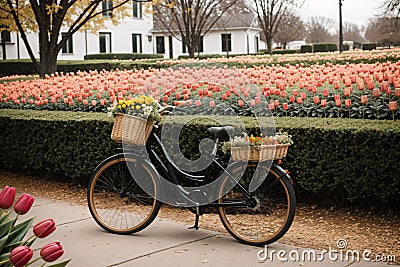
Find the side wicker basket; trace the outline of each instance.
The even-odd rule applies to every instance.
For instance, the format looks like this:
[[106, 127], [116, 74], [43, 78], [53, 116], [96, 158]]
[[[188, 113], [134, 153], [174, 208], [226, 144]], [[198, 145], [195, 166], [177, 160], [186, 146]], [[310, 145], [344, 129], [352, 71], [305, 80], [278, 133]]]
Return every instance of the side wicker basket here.
[[234, 161], [252, 161], [259, 162], [276, 159], [281, 159], [286, 157], [289, 145], [290, 144], [279, 144], [275, 145], [262, 145], [258, 148], [252, 147], [231, 147], [231, 155]]
[[111, 138], [114, 142], [122, 143], [133, 146], [145, 146], [145, 145], [155, 123], [136, 116], [132, 116], [127, 114], [117, 113], [115, 119], [114, 124], [112, 129]]

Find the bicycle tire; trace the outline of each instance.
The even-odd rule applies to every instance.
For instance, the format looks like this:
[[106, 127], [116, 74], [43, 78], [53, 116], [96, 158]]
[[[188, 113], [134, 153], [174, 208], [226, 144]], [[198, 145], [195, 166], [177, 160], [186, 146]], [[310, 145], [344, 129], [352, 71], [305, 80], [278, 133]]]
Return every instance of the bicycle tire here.
[[[131, 234], [142, 230], [152, 223], [159, 211], [161, 204], [158, 200], [147, 193], [138, 185], [132, 175], [140, 175], [140, 179], [145, 179], [153, 189], [156, 194], [157, 190], [157, 182], [150, 165], [144, 161], [139, 159], [133, 155], [125, 154], [117, 154], [105, 160], [96, 167], [91, 176], [88, 188], [87, 196], [88, 206], [91, 214], [96, 223], [104, 229], [109, 232], [117, 234]], [[128, 167], [128, 164], [135, 164], [134, 168]]]
[[[231, 190], [223, 196], [224, 188], [233, 180], [228, 176], [223, 180], [220, 189], [220, 197], [217, 202], [221, 204], [218, 209], [220, 218], [226, 230], [235, 238], [241, 242], [250, 245], [260, 246], [269, 244], [274, 242], [281, 238], [289, 229], [294, 219], [296, 202], [295, 191], [287, 174], [278, 166], [273, 164], [264, 180], [261, 184], [252, 194], [254, 201], [248, 201], [248, 198], [239, 190], [237, 185]], [[234, 175], [243, 172], [243, 168], [247, 168], [242, 177], [237, 178], [247, 191], [249, 187], [250, 180], [254, 173], [248, 166], [242, 165], [238, 165], [229, 172]], [[239, 206], [223, 206], [223, 203], [227, 203], [231, 201], [247, 201], [246, 204]], [[268, 167], [262, 167], [267, 171]]]

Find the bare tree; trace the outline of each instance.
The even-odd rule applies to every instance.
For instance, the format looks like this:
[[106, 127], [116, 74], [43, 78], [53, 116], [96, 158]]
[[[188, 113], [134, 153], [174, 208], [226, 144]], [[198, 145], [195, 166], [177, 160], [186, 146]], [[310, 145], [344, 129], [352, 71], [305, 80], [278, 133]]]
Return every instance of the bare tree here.
[[252, 0], [254, 4], [254, 10], [257, 15], [260, 27], [263, 31], [265, 38], [267, 46], [267, 51], [272, 55], [272, 42], [283, 20], [285, 20], [287, 15], [290, 10], [295, 9], [303, 5], [304, 1], [300, 0]]
[[384, 17], [389, 17], [400, 18], [400, 0], [385, 0], [382, 5], [382, 7], [384, 11]]
[[365, 36], [370, 42], [375, 42], [381, 46], [385, 46], [389, 47], [400, 42], [400, 32], [393, 29], [397, 28], [395, 25], [399, 24], [399, 18], [392, 18], [390, 19], [381, 17], [379, 18], [371, 19], [368, 24], [366, 29]]
[[335, 40], [334, 33], [329, 30], [333, 29], [336, 29], [336, 23], [333, 19], [325, 17], [319, 16], [315, 16], [310, 18], [308, 22], [306, 23], [306, 27], [307, 35], [306, 40], [309, 44], [310, 43], [331, 42]]
[[293, 11], [288, 11], [284, 21], [282, 21], [275, 35], [274, 41], [280, 44], [283, 49], [286, 49], [288, 43], [296, 40], [300, 40], [304, 39], [305, 35], [305, 26], [300, 16], [296, 15]]
[[349, 41], [359, 42], [360, 43], [365, 41], [365, 39], [361, 34], [362, 31], [358, 25], [354, 23], [350, 22], [345, 22], [343, 28], [343, 32], [344, 40]]
[[207, 34], [210, 30], [227, 10], [236, 4], [237, 0], [181, 0], [177, 1], [171, 0], [159, 0], [153, 2], [154, 16], [153, 15], [154, 27], [165, 31], [184, 43], [188, 49], [189, 57], [194, 57], [196, 49], [203, 36]]

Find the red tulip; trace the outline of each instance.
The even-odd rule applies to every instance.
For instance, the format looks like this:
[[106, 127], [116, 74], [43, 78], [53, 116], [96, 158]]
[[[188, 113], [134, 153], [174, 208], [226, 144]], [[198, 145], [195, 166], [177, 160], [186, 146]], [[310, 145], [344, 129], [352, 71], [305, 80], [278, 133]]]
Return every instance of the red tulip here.
[[346, 107], [350, 107], [351, 105], [351, 100], [350, 99], [346, 99], [345, 101], [345, 105]]
[[323, 95], [324, 97], [328, 97], [329, 93], [328, 89], [324, 88], [326, 89], [323, 89]]
[[222, 100], [225, 100], [223, 101], [227, 100], [227, 95], [226, 94], [222, 94]]
[[33, 253], [31, 249], [27, 246], [18, 246], [11, 251], [10, 256], [10, 260], [12, 264], [16, 267], [21, 267], [26, 265], [31, 259], [33, 255]]
[[50, 219], [46, 219], [39, 222], [34, 226], [33, 231], [36, 236], [40, 238], [44, 238], [46, 237], [56, 230], [55, 222], [53, 219], [49, 218]]
[[22, 215], [26, 214], [30, 209], [31, 208], [34, 201], [34, 199], [31, 195], [23, 193], [14, 206], [14, 209], [17, 214]]
[[214, 108], [215, 107], [215, 103], [214, 100], [212, 100], [209, 102], [210, 108]]
[[291, 101], [289, 102], [294, 102], [295, 100], [295, 98], [292, 94], [289, 99]]
[[378, 88], [374, 88], [373, 91], [373, 96], [375, 97], [379, 97], [380, 95], [380, 90]]
[[293, 89], [292, 92], [293, 95], [296, 96], [298, 95], [298, 90], [297, 89]]
[[317, 104], [315, 105], [319, 104], [320, 100], [318, 96], [314, 96], [313, 99], [314, 104]]
[[299, 104], [303, 104], [301, 103], [303, 102], [301, 97], [297, 97], [296, 101], [298, 105]]
[[91, 104], [93, 105], [91, 106], [96, 106], [97, 105], [97, 101], [96, 100], [92, 100]]
[[272, 110], [276, 109], [275, 108], [274, 103], [270, 103], [269, 105], [269, 109]]
[[244, 103], [242, 99], [239, 99], [238, 101], [238, 105], [241, 107], [245, 106], [244, 105]]
[[0, 209], [9, 209], [12, 205], [14, 201], [16, 192], [16, 189], [12, 187], [5, 186], [0, 193]]
[[395, 88], [395, 96], [398, 97], [400, 96], [400, 88]]
[[44, 261], [48, 262], [52, 262], [56, 260], [62, 256], [64, 252], [64, 251], [60, 242], [52, 242], [43, 247], [40, 251], [40, 255]]
[[344, 90], [344, 94], [346, 97], [350, 96], [351, 92], [352, 91], [348, 88], [352, 88], [350, 87], [346, 87]]
[[327, 100], [326, 99], [322, 99], [321, 102], [321, 106], [324, 107], [327, 105]]
[[286, 103], [283, 103], [283, 108], [284, 110], [288, 110], [288, 103], [284, 102]]
[[335, 104], [338, 108], [339, 107], [343, 104], [342, 103], [340, 99], [336, 99], [338, 100], [335, 100]]
[[389, 102], [389, 109], [390, 111], [394, 111], [397, 110], [397, 102], [396, 101], [393, 101]]
[[361, 98], [361, 102], [362, 104], [366, 104], [368, 102], [368, 98], [367, 95], [362, 95]]

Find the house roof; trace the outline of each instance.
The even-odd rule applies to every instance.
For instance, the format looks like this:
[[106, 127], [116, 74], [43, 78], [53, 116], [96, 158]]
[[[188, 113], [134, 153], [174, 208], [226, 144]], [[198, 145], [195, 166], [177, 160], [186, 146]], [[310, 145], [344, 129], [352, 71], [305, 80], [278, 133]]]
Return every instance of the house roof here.
[[[247, 28], [259, 29], [256, 14], [248, 14], [226, 14], [221, 17], [211, 29], [211, 31], [216, 30], [249, 29]], [[154, 18], [153, 30], [152, 28], [151, 32], [163, 32], [167, 31], [160, 21]]]

